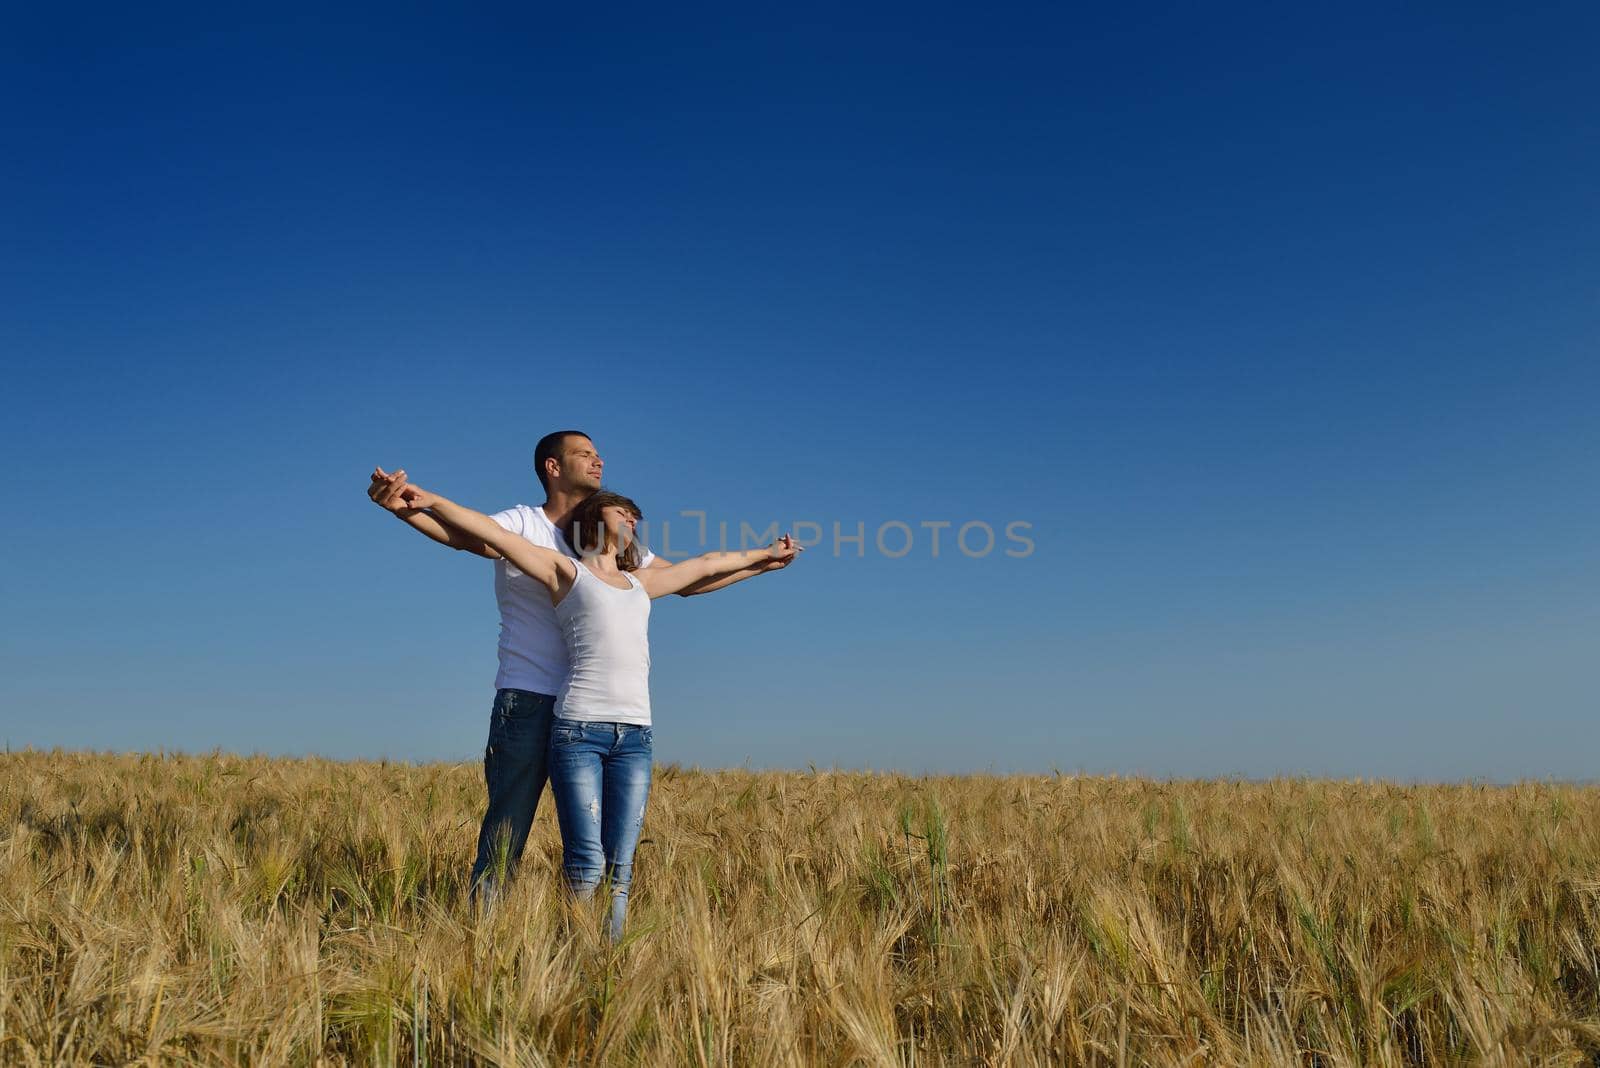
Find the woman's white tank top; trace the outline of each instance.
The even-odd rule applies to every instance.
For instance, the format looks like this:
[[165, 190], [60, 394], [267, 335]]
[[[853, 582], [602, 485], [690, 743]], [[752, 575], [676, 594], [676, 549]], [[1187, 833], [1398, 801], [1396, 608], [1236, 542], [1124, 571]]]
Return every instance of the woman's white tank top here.
[[631, 573], [623, 572], [631, 586], [626, 590], [614, 587], [592, 574], [582, 561], [574, 561], [577, 575], [572, 588], [555, 608], [569, 655], [569, 675], [558, 696], [555, 715], [576, 720], [651, 724], [648, 682], [650, 659], [647, 633], [651, 599], [641, 583]]

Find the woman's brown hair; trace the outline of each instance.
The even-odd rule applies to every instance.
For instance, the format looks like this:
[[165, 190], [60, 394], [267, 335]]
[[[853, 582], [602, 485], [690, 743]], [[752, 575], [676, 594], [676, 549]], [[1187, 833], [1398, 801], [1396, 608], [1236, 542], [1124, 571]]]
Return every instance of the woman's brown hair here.
[[[602, 510], [609, 506], [618, 506], [628, 511], [637, 519], [643, 519], [641, 508], [629, 498], [602, 488], [591, 495], [574, 508], [562, 528], [562, 532], [570, 547], [581, 556], [595, 555], [603, 549], [605, 541], [605, 528]], [[624, 532], [625, 543], [616, 553], [616, 565], [623, 571], [635, 571], [640, 565], [641, 553], [637, 542]]]

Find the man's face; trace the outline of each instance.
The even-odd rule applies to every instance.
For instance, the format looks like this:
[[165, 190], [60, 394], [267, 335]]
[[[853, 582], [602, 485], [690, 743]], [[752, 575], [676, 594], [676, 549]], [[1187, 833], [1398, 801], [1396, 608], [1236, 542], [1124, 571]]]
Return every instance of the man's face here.
[[566, 438], [563, 443], [561, 454], [559, 482], [565, 489], [589, 492], [598, 490], [601, 484], [603, 464], [592, 441], [587, 437], [575, 435]]

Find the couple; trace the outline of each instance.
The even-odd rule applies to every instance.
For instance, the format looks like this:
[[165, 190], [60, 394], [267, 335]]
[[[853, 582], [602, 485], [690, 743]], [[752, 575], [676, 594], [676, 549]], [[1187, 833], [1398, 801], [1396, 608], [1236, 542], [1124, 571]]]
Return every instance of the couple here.
[[494, 560], [496, 594], [501, 616], [498, 675], [484, 762], [488, 800], [471, 877], [473, 895], [491, 896], [520, 859], [547, 777], [557, 806], [566, 886], [583, 899], [608, 878], [612, 893], [610, 936], [621, 937], [636, 848], [650, 785], [652, 744], [647, 629], [650, 599], [667, 595], [696, 596], [788, 565], [800, 549], [787, 535], [765, 548], [739, 552], [715, 552], [672, 564], [657, 557], [633, 538], [642, 511], [629, 499], [601, 489], [603, 462], [587, 434], [560, 430], [539, 440], [533, 459], [546, 502], [535, 509], [522, 504], [489, 517], [408, 482], [405, 472], [373, 471], [369, 498], [436, 542]]

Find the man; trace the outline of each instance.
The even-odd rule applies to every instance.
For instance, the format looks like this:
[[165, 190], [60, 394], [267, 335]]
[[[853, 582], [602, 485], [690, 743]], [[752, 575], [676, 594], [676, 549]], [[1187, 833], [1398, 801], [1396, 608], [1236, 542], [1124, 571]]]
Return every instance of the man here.
[[[547, 777], [546, 756], [555, 701], [567, 674], [567, 654], [548, 591], [522, 574], [485, 543], [439, 521], [425, 510], [409, 508], [401, 495], [407, 483], [403, 469], [390, 474], [378, 467], [372, 475], [368, 495], [376, 503], [437, 543], [495, 560], [495, 592], [500, 613], [499, 666], [484, 761], [488, 800], [470, 880], [475, 901], [481, 884], [492, 895], [498, 880], [512, 874], [522, 854]], [[535, 447], [534, 467], [546, 499], [540, 507], [517, 505], [492, 517], [498, 524], [535, 544], [577, 557], [560, 530], [576, 506], [600, 488], [604, 464], [591, 439], [581, 431], [548, 433]], [[684, 588], [682, 596], [711, 592], [763, 572], [782, 568], [788, 561], [776, 561]], [[673, 566], [644, 549], [641, 567], [661, 568]]]

